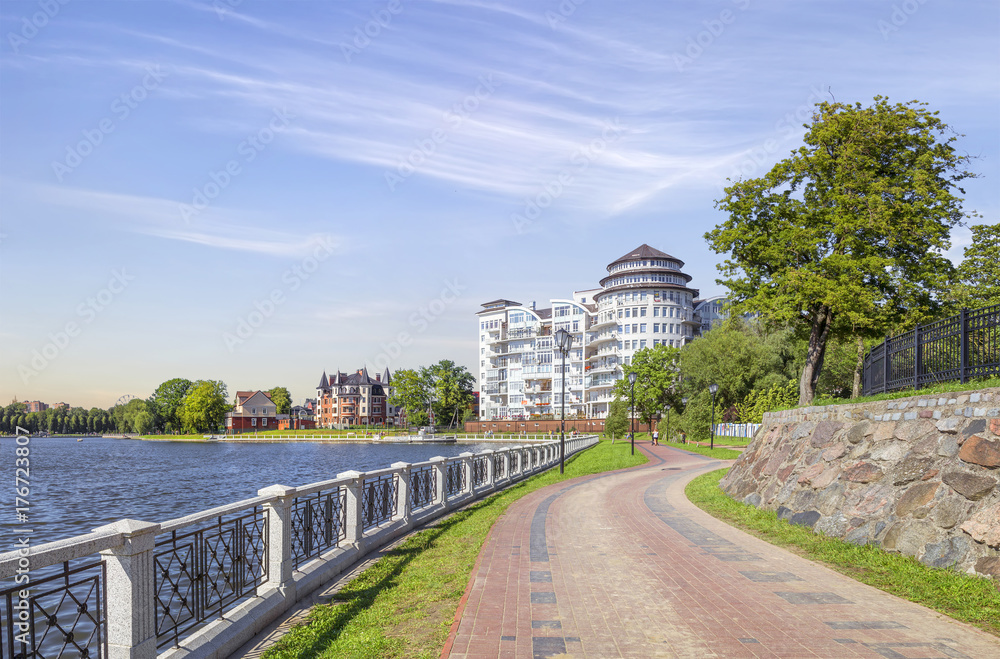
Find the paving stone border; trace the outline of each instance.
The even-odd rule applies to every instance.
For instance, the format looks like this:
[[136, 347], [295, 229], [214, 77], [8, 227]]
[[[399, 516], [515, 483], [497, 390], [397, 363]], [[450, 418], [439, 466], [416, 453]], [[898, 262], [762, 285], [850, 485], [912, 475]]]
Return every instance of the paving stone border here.
[[856, 544], [877, 544], [887, 550], [914, 556], [925, 564], [1000, 577], [1000, 387], [975, 391], [920, 396], [867, 403], [808, 407], [765, 414], [760, 430], [720, 484], [724, 492], [745, 503], [776, 511], [780, 517]]

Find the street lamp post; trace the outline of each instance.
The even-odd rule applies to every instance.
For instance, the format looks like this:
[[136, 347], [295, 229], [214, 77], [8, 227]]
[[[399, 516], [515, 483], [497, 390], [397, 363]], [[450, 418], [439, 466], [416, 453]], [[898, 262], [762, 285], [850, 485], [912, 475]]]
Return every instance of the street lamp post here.
[[569, 332], [564, 329], [559, 329], [555, 334], [555, 340], [557, 348], [562, 354], [562, 374], [561, 413], [560, 452], [560, 474], [564, 473], [564, 466], [565, 446], [564, 442], [565, 428], [565, 404], [566, 372], [565, 367], [566, 361], [566, 357], [570, 349], [572, 338]]
[[[682, 413], [686, 411], [686, 406], [688, 402], [688, 398], [684, 396], [681, 400], [682, 406]], [[682, 436], [685, 440], [684, 444], [685, 442], [686, 444], [686, 438], [682, 430]]]
[[718, 385], [714, 383], [709, 385], [709, 390], [712, 396], [712, 412], [711, 433], [710, 448], [714, 450], [714, 437], [715, 429], [714, 422], [715, 404], [715, 400], [716, 394], [718, 390]]
[[634, 386], [637, 376], [637, 372], [633, 371], [628, 374], [628, 380], [630, 384], [631, 392], [630, 397], [631, 401], [630, 424], [631, 455], [634, 455]]

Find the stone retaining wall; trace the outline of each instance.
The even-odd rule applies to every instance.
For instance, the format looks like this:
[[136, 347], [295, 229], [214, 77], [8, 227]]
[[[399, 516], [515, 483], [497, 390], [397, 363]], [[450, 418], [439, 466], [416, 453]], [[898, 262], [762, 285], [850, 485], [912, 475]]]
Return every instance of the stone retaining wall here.
[[761, 429], [721, 483], [722, 489], [738, 500], [778, 512], [781, 517], [857, 544], [871, 543], [918, 558], [922, 563], [1000, 577], [1000, 402], [1000, 387], [978, 391], [907, 398], [869, 403], [812, 407], [765, 414]]

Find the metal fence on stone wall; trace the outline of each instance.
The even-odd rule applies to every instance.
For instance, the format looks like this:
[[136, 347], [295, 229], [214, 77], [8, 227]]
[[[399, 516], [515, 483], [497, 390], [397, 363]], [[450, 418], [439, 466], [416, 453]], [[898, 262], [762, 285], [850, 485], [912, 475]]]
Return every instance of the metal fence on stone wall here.
[[871, 350], [864, 359], [862, 393], [868, 395], [909, 388], [920, 388], [940, 382], [953, 381], [967, 382], [971, 379], [1000, 376], [1000, 304], [973, 310], [964, 309], [956, 316], [925, 325], [920, 325], [908, 332], [888, 339]]

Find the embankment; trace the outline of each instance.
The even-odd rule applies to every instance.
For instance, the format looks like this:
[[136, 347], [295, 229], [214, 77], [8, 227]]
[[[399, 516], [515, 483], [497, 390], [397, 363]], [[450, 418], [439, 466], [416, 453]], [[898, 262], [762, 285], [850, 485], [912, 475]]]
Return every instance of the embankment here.
[[765, 414], [761, 429], [721, 483], [723, 490], [738, 500], [778, 512], [779, 516], [824, 534], [860, 544], [870, 543], [915, 557], [927, 565], [1000, 576], [1000, 388], [857, 404], [811, 407]]

